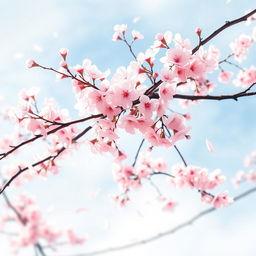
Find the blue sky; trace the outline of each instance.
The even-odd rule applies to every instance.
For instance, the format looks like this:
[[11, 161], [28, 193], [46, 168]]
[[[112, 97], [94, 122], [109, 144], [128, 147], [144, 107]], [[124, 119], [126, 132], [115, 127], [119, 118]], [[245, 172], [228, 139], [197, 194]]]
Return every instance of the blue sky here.
[[[152, 44], [155, 34], [169, 30], [191, 39], [194, 45], [197, 41], [194, 31], [196, 27], [202, 27], [203, 35], [207, 35], [227, 21], [242, 16], [244, 12], [254, 7], [252, 1], [243, 1], [233, 0], [228, 4], [223, 0], [212, 1], [208, 0], [189, 1], [181, 0], [95, 1], [90, 0], [70, 1], [0, 1], [1, 16], [0, 67], [1, 75], [0, 79], [1, 93], [6, 103], [14, 104], [18, 101], [16, 96], [21, 88], [41, 87], [40, 97], [55, 97], [62, 107], [68, 108], [73, 116], [78, 116], [72, 109], [75, 101], [71, 93], [72, 89], [69, 81], [56, 81], [54, 74], [38, 69], [27, 70], [25, 66], [26, 59], [31, 58], [46, 66], [51, 65], [57, 67], [60, 60], [57, 51], [64, 46], [70, 49], [69, 58], [71, 65], [80, 64], [87, 57], [102, 70], [111, 69], [112, 73], [120, 65], [127, 66], [132, 59], [128, 51], [121, 42], [112, 42], [113, 25], [127, 23], [129, 29], [139, 30], [146, 38], [135, 45], [135, 52], [144, 51]], [[79, 234], [88, 236], [88, 242], [76, 251], [82, 252], [125, 243], [134, 239], [144, 238], [167, 229], [197, 212], [207, 207], [199, 202], [198, 195], [188, 190], [170, 192], [168, 187], [163, 188], [166, 194], [170, 193], [180, 202], [180, 206], [174, 214], [163, 213], [153, 203], [148, 203], [154, 196], [155, 191], [149, 186], [134, 194], [134, 204], [125, 209], [119, 209], [108, 199], [108, 195], [119, 191], [111, 176], [111, 157], [92, 155], [86, 147], [83, 148], [61, 163], [62, 167], [59, 175], [50, 177], [46, 180], [38, 179], [19, 188], [9, 188], [11, 195], [17, 194], [21, 191], [28, 191], [36, 196], [43, 210], [52, 209], [49, 219], [61, 225], [68, 223], [76, 228]], [[178, 143], [187, 161], [192, 164], [212, 169], [219, 168], [230, 178], [243, 166], [244, 156], [256, 149], [256, 120], [253, 114], [255, 107], [255, 98], [246, 98], [238, 101], [212, 102], [204, 102], [191, 108], [192, 121], [191, 140]], [[208, 255], [242, 255], [254, 256], [256, 246], [250, 242], [254, 233], [256, 207], [251, 204], [256, 195], [253, 195], [226, 209], [221, 210], [175, 235], [167, 237], [151, 244], [121, 252], [108, 254], [113, 256], [140, 255], [177, 255], [182, 256], [194, 252], [199, 256]], [[252, 28], [239, 23], [211, 41], [226, 54], [230, 52], [228, 44], [241, 33], [250, 33]], [[169, 166], [180, 161], [174, 150], [159, 150], [154, 154], [169, 159]], [[138, 138], [126, 137], [122, 139], [123, 147], [129, 152], [134, 153], [134, 144], [138, 143]], [[240, 90], [232, 85], [222, 85], [215, 93], [232, 92]], [[207, 151], [205, 144], [206, 137], [213, 142], [217, 152], [212, 154]], [[239, 192], [231, 187], [228, 180], [221, 189], [229, 189], [234, 195]], [[243, 64], [248, 67], [254, 63], [255, 58], [251, 57]], [[83, 207], [89, 209], [85, 213], [75, 214], [76, 209]], [[0, 237], [0, 245], [7, 247], [4, 238]], [[141, 17], [137, 23], [132, 23], [133, 17]], [[156, 184], [163, 184], [166, 180], [158, 179]], [[20, 255], [34, 255], [29, 250]], [[94, 191], [98, 191], [98, 197], [90, 196]], [[26, 151], [23, 156], [31, 159]], [[255, 51], [255, 47], [251, 51], [251, 56]], [[242, 233], [249, 234], [245, 238]], [[3, 128], [2, 133], [8, 132]], [[243, 186], [242, 190], [249, 186]]]

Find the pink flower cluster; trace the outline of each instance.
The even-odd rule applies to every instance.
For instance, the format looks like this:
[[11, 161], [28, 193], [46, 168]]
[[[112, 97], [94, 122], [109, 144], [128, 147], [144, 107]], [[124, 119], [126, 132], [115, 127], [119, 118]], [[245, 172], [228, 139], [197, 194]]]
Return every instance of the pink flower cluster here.
[[85, 239], [77, 237], [71, 229], [65, 230], [60, 230], [49, 224], [42, 215], [41, 212], [32, 197], [23, 194], [13, 200], [12, 204], [16, 212], [15, 212], [7, 205], [8, 210], [4, 219], [5, 225], [5, 229], [9, 228], [8, 227], [8, 222], [12, 220], [12, 227], [14, 223], [16, 224], [15, 233], [17, 233], [17, 236], [15, 236], [11, 239], [11, 243], [13, 247], [13, 250], [18, 251], [18, 249], [32, 245], [34, 245], [43, 240], [49, 245], [54, 244], [59, 241], [60, 237], [65, 239], [63, 242], [74, 245], [84, 243]]
[[221, 207], [226, 206], [233, 202], [233, 200], [228, 194], [228, 192], [218, 193], [217, 195], [213, 195], [205, 191], [208, 190], [212, 190], [223, 183], [226, 177], [220, 174], [219, 168], [208, 174], [208, 169], [195, 166], [188, 165], [190, 166], [185, 167], [181, 165], [175, 165], [172, 169], [173, 176], [170, 180], [171, 184], [180, 187], [189, 187], [197, 189], [201, 193], [201, 197], [202, 201], [213, 205], [216, 209]]
[[224, 83], [229, 83], [231, 78], [233, 74], [232, 72], [226, 71], [221, 71], [218, 77], [219, 82]]
[[188, 187], [195, 188], [200, 191], [211, 190], [222, 184], [225, 180], [224, 176], [219, 173], [221, 173], [220, 169], [217, 169], [210, 173], [209, 174], [208, 169], [190, 165], [186, 167], [185, 167], [181, 165], [176, 165], [172, 167], [172, 172], [175, 178], [171, 178], [171, 182], [177, 186], [180, 187]]
[[237, 187], [242, 183], [247, 181], [248, 182], [256, 182], [256, 170], [250, 169], [252, 170], [249, 170], [246, 174], [244, 171], [240, 171], [236, 173], [236, 174], [232, 180], [232, 183]]
[[256, 153], [254, 150], [251, 154], [245, 157], [244, 162], [245, 167], [249, 167], [252, 168], [247, 173], [241, 170], [242, 171], [238, 171], [232, 180], [232, 182], [235, 186], [239, 186], [241, 183], [246, 181], [249, 182], [256, 182], [256, 170], [254, 169], [252, 169], [256, 167]]
[[234, 82], [236, 85], [237, 86], [244, 87], [242, 88], [247, 88], [252, 85], [252, 84], [256, 82], [256, 68], [255, 66], [251, 66], [251, 67], [242, 71], [242, 70], [239, 72]]
[[[113, 167], [114, 180], [121, 186], [122, 197], [115, 197], [115, 201], [116, 201], [123, 205], [129, 201], [128, 191], [133, 188], [139, 188], [142, 184], [141, 179], [148, 179], [154, 175], [168, 175], [170, 183], [178, 187], [189, 187], [197, 189], [200, 193], [203, 201], [213, 205], [217, 208], [228, 205], [232, 202], [232, 198], [228, 196], [227, 192], [220, 193], [215, 196], [205, 191], [214, 189], [224, 183], [225, 177], [221, 175], [219, 169], [214, 170], [213, 172], [209, 173], [207, 169], [196, 166], [190, 166], [185, 167], [179, 164], [173, 166], [171, 174], [166, 173], [167, 167], [166, 163], [160, 159], [152, 160], [149, 154], [143, 154], [140, 158], [135, 166], [128, 166], [121, 163], [116, 163]], [[170, 201], [164, 198], [164, 209], [171, 208], [177, 204], [172, 200]], [[126, 198], [125, 203], [124, 202], [124, 197]]]
[[235, 40], [236, 41], [230, 44], [231, 49], [234, 54], [236, 60], [240, 62], [246, 58], [245, 54], [246, 54], [248, 50], [252, 45], [253, 42], [252, 37], [244, 34], [243, 34], [239, 36], [239, 38]]

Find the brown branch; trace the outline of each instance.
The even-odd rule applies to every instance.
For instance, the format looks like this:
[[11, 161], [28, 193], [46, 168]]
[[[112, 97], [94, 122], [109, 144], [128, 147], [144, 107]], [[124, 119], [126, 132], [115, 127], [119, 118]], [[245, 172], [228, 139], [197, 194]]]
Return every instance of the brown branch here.
[[[232, 99], [236, 101], [238, 100], [238, 98], [251, 96], [256, 95], [256, 92], [248, 92], [256, 83], [256, 82], [255, 82], [246, 89], [244, 91], [237, 93], [233, 94], [219, 95], [192, 95], [176, 94], [172, 97], [178, 99], [180, 99], [193, 100], [191, 101], [198, 100], [215, 100], [219, 101], [223, 100]], [[160, 98], [158, 97], [160, 96], [156, 93], [152, 95], [151, 98], [156, 99]], [[134, 103], [134, 104], [138, 104], [136, 100]]]
[[[10, 178], [2, 187], [0, 191], [0, 194], [2, 194], [8, 186], [12, 183], [14, 179], [21, 175], [21, 174], [29, 169], [30, 168], [26, 167], [21, 169], [18, 172]], [[47, 161], [51, 160], [55, 160], [62, 152], [66, 150], [66, 149], [67, 148], [63, 147], [55, 154], [57, 155], [51, 155], [33, 164], [32, 163], [32, 167], [35, 167]], [[72, 143], [76, 142], [79, 139], [89, 131], [89, 130], [93, 127], [89, 126], [76, 136], [72, 139]]]
[[[225, 24], [216, 30], [205, 39], [204, 40], [200, 40], [198, 45], [192, 50], [192, 54], [196, 53], [199, 49], [200, 47], [204, 45], [220, 33], [224, 30], [234, 25], [247, 20], [249, 17], [256, 13], [256, 9], [254, 9], [254, 10], [243, 16], [237, 19], [230, 21], [226, 21]], [[146, 90], [146, 95], [148, 95], [147, 93], [152, 92], [164, 81], [160, 80], [154, 84], [148, 89]], [[250, 96], [255, 94], [250, 94], [248, 95], [243, 95], [246, 96]], [[184, 98], [189, 100], [192, 98]], [[179, 94], [176, 96], [180, 96]], [[199, 98], [197, 99], [201, 99], [203, 98]], [[182, 98], [180, 99], [185, 99], [183, 98]], [[211, 99], [209, 98], [208, 98], [206, 99]], [[241, 97], [243, 97], [242, 95]], [[217, 100], [219, 100], [218, 98]]]
[[[57, 131], [67, 127], [71, 125], [87, 121], [96, 118], [100, 118], [104, 116], [101, 114], [97, 114], [99, 115], [94, 115], [84, 118], [76, 120], [61, 124], [61, 125], [47, 132], [47, 135], [53, 134], [53, 133], [57, 132]], [[10, 154], [17, 150], [19, 148], [36, 140], [44, 136], [42, 135], [37, 135], [33, 137], [32, 138], [22, 142], [19, 144], [15, 146], [12, 146], [12, 149], [4, 153], [0, 154], [0, 160], [1, 160], [6, 157]]]
[[178, 148], [177, 147], [175, 144], [174, 147], [182, 161], [185, 167], [189, 166], [188, 165], [185, 159]]
[[12, 204], [9, 199], [6, 193], [4, 191], [3, 193], [3, 197], [7, 205], [15, 214], [20, 222], [24, 225], [26, 225], [26, 221], [17, 210]]
[[[173, 234], [182, 229], [186, 227], [190, 226], [196, 221], [204, 216], [209, 214], [215, 211], [217, 209], [213, 207], [212, 207], [200, 212], [188, 220], [178, 225], [173, 228], [153, 236], [146, 239], [140, 240], [136, 242], [128, 243], [120, 246], [112, 247], [100, 250], [90, 252], [86, 253], [82, 253], [73, 255], [74, 256], [88, 256], [99, 255], [108, 253], [116, 251], [119, 251], [135, 247], [141, 245], [147, 244], [154, 241], [166, 236], [169, 235]], [[241, 199], [255, 192], [256, 192], [256, 187], [254, 187], [250, 189], [239, 195], [234, 198], [234, 202], [236, 202]], [[67, 256], [71, 256], [70, 253], [69, 255], [65, 255]]]
[[256, 92], [244, 93], [246, 92], [242, 92], [240, 93], [239, 93], [231, 95], [215, 95], [217, 96], [211, 95], [186, 95], [176, 94], [172, 97], [179, 99], [185, 99], [194, 101], [195, 100], [215, 100], [219, 101], [223, 100], [232, 99], [236, 101], [238, 101], [238, 98], [251, 96], [256, 95]]
[[254, 9], [254, 10], [243, 16], [237, 19], [230, 21], [226, 21], [225, 24], [216, 30], [205, 39], [200, 41], [200, 43], [192, 50], [192, 54], [193, 54], [198, 51], [199, 48], [208, 42], [215, 37], [224, 30], [234, 25], [247, 20], [249, 17], [256, 13], [256, 9]]

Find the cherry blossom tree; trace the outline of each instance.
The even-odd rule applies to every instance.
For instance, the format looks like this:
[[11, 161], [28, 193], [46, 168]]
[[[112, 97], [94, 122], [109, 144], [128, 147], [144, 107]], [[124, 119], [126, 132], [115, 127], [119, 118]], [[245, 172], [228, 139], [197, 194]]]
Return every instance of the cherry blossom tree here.
[[[116, 193], [110, 199], [121, 207], [129, 207], [136, 199], [136, 192], [149, 185], [156, 194], [154, 199], [160, 209], [171, 213], [179, 207], [179, 197], [175, 198], [172, 194], [163, 193], [161, 184], [153, 182], [155, 177], [166, 177], [160, 182], [177, 190], [186, 190], [188, 194], [196, 194], [202, 204], [209, 204], [208, 208], [173, 228], [145, 239], [117, 246], [78, 255], [94, 255], [121, 250], [147, 243], [173, 233], [191, 224], [200, 218], [220, 208], [227, 207], [241, 199], [256, 191], [256, 187], [252, 185], [248, 190], [237, 195], [230, 194], [225, 187], [227, 180], [225, 172], [218, 169], [210, 170], [205, 166], [188, 162], [179, 147], [179, 143], [189, 144], [191, 137], [190, 119], [194, 118], [190, 113], [191, 105], [200, 108], [201, 101], [214, 101], [216, 105], [220, 101], [232, 100], [238, 104], [250, 97], [256, 97], [256, 66], [247, 67], [244, 63], [245, 58], [253, 58], [251, 51], [256, 41], [256, 28], [252, 25], [256, 17], [256, 8], [236, 19], [228, 21], [207, 36], [201, 28], [194, 29], [199, 42], [193, 46], [189, 39], [184, 39], [181, 34], [175, 34], [169, 31], [156, 34], [151, 46], [139, 53], [136, 52], [136, 41], [145, 39], [141, 31], [131, 30], [125, 24], [115, 25], [112, 40], [116, 43], [124, 44], [130, 53], [132, 60], [128, 65], [112, 70], [101, 71], [98, 66], [88, 59], [84, 59], [81, 63], [74, 66], [69, 64], [73, 53], [66, 48], [60, 49], [56, 57], [60, 60], [58, 68], [43, 65], [40, 60], [29, 59], [26, 64], [28, 68], [55, 73], [58, 80], [71, 80], [70, 91], [76, 102], [73, 110], [62, 109], [56, 100], [49, 98], [42, 100], [39, 88], [24, 89], [20, 92], [18, 104], [2, 106], [2, 122], [9, 123], [12, 128], [8, 134], [2, 134], [0, 146], [0, 160], [5, 163], [1, 170], [2, 185], [0, 191], [3, 202], [0, 220], [0, 233], [8, 238], [13, 253], [18, 255], [25, 247], [33, 247], [36, 255], [58, 255], [70, 247], [86, 244], [87, 238], [79, 235], [71, 228], [57, 227], [48, 221], [47, 212], [40, 211], [35, 198], [31, 195], [22, 192], [17, 196], [9, 196], [12, 190], [20, 191], [23, 186], [41, 178], [47, 181], [61, 174], [63, 159], [71, 159], [83, 146], [89, 147], [92, 153], [111, 156], [113, 164], [112, 170], [107, 170], [117, 184]], [[251, 26], [251, 34], [242, 34], [231, 42], [226, 42], [229, 53], [223, 56], [217, 46], [209, 45], [214, 38], [220, 36], [239, 23], [245, 23]], [[252, 183], [256, 181], [256, 153], [252, 152], [245, 160], [246, 171], [238, 171], [232, 181], [236, 187], [245, 182]], [[180, 159], [178, 163], [169, 163], [168, 159], [155, 157], [153, 153], [159, 150], [174, 150]], [[128, 134], [136, 139], [139, 145], [133, 145], [133, 155], [120, 140]], [[219, 94], [218, 89], [224, 84], [233, 84], [237, 87], [235, 93]], [[205, 139], [206, 147], [211, 154], [215, 152], [214, 142]], [[24, 148], [31, 148], [30, 158], [23, 154]], [[75, 188], [76, 184], [70, 184], [69, 189]]]

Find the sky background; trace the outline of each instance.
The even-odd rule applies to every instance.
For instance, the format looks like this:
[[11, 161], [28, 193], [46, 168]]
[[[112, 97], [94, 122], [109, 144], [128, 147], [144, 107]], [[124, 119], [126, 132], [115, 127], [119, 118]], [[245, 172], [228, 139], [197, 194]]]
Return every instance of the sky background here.
[[[92, 1], [88, 0], [72, 1], [0, 1], [0, 22], [1, 26], [0, 55], [0, 80], [2, 104], [16, 104], [19, 92], [22, 88], [41, 87], [40, 97], [41, 103], [45, 97], [54, 97], [62, 107], [69, 109], [72, 116], [76, 118], [77, 114], [73, 107], [75, 102], [70, 81], [56, 81], [55, 74], [39, 69], [28, 70], [25, 66], [26, 59], [32, 58], [42, 65], [58, 67], [60, 59], [57, 52], [62, 47], [69, 48], [69, 62], [71, 66], [82, 63], [83, 59], [88, 58], [102, 70], [111, 69], [112, 73], [118, 66], [127, 66], [132, 59], [126, 47], [121, 42], [112, 42], [113, 26], [117, 24], [128, 24], [128, 30], [138, 29], [146, 38], [135, 43], [135, 52], [145, 51], [153, 42], [155, 34], [169, 30], [191, 40], [193, 46], [198, 42], [194, 32], [195, 28], [200, 27], [205, 37], [226, 21], [242, 16], [246, 10], [255, 8], [251, 0], [246, 1], [234, 0], [227, 3], [223, 0], [210, 1], [202, 0], [168, 0]], [[200, 203], [199, 195], [195, 191], [174, 189], [167, 186], [163, 176], [154, 180], [161, 188], [164, 194], [173, 198], [179, 202], [179, 206], [173, 213], [163, 212], [154, 200], [156, 193], [152, 187], [147, 184], [140, 190], [132, 193], [132, 203], [125, 208], [120, 209], [109, 199], [109, 195], [118, 192], [118, 186], [113, 180], [111, 172], [112, 158], [108, 156], [94, 155], [84, 146], [62, 162], [60, 174], [55, 176], [50, 175], [48, 179], [37, 179], [20, 187], [11, 187], [7, 189], [11, 197], [25, 191], [34, 195], [39, 205], [50, 221], [61, 227], [73, 226], [79, 235], [87, 237], [88, 241], [82, 246], [75, 248], [64, 248], [57, 253], [48, 250], [47, 255], [72, 255], [76, 252], [92, 251], [142, 239], [169, 229], [209, 206]], [[189, 164], [206, 167], [210, 170], [221, 168], [228, 179], [219, 191], [228, 189], [233, 196], [251, 187], [244, 184], [240, 190], [234, 189], [229, 181], [238, 170], [243, 168], [243, 158], [256, 148], [255, 96], [236, 101], [214, 102], [204, 102], [189, 109], [192, 119], [190, 123], [193, 128], [190, 134], [191, 140], [182, 141], [177, 144]], [[183, 256], [193, 254], [200, 256], [208, 255], [229, 256], [254, 256], [256, 251], [255, 238], [256, 218], [255, 195], [252, 195], [227, 208], [221, 209], [173, 235], [165, 237], [157, 241], [127, 250], [108, 254], [112, 256], [145, 255], [149, 256], [158, 255], [164, 256], [171, 255]], [[229, 43], [242, 33], [251, 33], [253, 27], [240, 24], [225, 31], [210, 42], [223, 51], [223, 58], [230, 52]], [[139, 143], [138, 137], [126, 136], [122, 139], [122, 145], [131, 155], [130, 164]], [[155, 155], [167, 158], [169, 167], [180, 161], [175, 151], [171, 150], [156, 150]], [[227, 92], [232, 93], [239, 91], [233, 84], [221, 85], [214, 93], [218, 94]], [[9, 255], [6, 237], [0, 236], [0, 244], [2, 255]], [[242, 64], [246, 67], [255, 64], [255, 47], [250, 50], [249, 59]], [[205, 145], [206, 137], [210, 140], [216, 149], [216, 153], [209, 153]], [[26, 148], [23, 157], [33, 162], [30, 148]], [[32, 249], [21, 251], [22, 256], [35, 255]], [[1, 134], [7, 133], [8, 126], [2, 125]], [[137, 23], [132, 22], [135, 17], [141, 18]], [[81, 208], [87, 209], [79, 213], [75, 212]], [[173, 108], [180, 110], [175, 102]]]

